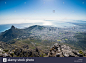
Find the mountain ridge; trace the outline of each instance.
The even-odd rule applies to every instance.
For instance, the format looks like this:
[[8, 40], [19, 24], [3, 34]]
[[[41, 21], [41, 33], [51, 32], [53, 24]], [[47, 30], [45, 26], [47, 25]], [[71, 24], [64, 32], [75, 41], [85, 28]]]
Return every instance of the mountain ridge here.
[[[35, 27], [39, 27], [39, 29], [41, 30], [40, 28], [43, 27], [38, 25], [30, 26], [31, 27], [25, 28], [25, 29], [18, 29], [18, 28], [16, 28], [15, 26], [12, 25], [11, 28], [1, 33], [0, 38], [1, 41], [7, 42], [12, 39], [19, 38], [19, 36], [23, 36], [23, 35], [26, 35], [27, 36], [28, 35], [29, 36], [31, 33], [29, 33], [31, 30], [34, 29]], [[6, 39], [6, 38], [8, 38]], [[8, 39], [8, 40], [7, 40]]]
[[[0, 36], [0, 41], [8, 43], [14, 43], [18, 40], [28, 39], [41, 40], [42, 42], [42, 40], [46, 42], [46, 40], [50, 42], [67, 43], [65, 44], [74, 45], [72, 46], [80, 48], [84, 50], [86, 49], [86, 45], [85, 44], [86, 40], [84, 39], [86, 39], [86, 35], [84, 31], [83, 33], [83, 29], [75, 27], [69, 28], [65, 28], [51, 27], [47, 26], [49, 27], [45, 26], [35, 25], [22, 29], [19, 29], [12, 25], [10, 29], [6, 30], [6, 31], [1, 33]], [[82, 39], [79, 39], [80, 38]], [[83, 45], [80, 45], [81, 44]]]

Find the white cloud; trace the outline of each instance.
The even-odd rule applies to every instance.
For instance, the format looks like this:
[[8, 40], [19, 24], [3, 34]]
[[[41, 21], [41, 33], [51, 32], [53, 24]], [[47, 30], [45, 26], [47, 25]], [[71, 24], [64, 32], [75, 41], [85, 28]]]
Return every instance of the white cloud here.
[[81, 18], [76, 17], [74, 18], [68, 17], [64, 17], [50, 18], [39, 18], [41, 19], [37, 18], [28, 18], [30, 17], [26, 18], [22, 18], [18, 17], [20, 18], [16, 17], [15, 18], [13, 17], [7, 17], [9, 18], [5, 17], [0, 17], [0, 24], [14, 24], [27, 23], [37, 24], [37, 22], [39, 26], [41, 22], [43, 26], [44, 25], [54, 25], [54, 23], [56, 23], [60, 21], [61, 22], [66, 22], [76, 20], [80, 20], [84, 19], [86, 21], [85, 17]]
[[48, 21], [46, 21], [42, 24], [45, 25], [52, 25], [52, 23]]
[[[41, 25], [52, 25], [52, 23], [48, 21], [42, 20], [29, 19], [20, 18], [18, 19], [19, 18], [15, 19], [10, 18], [12, 19], [2, 19], [0, 23], [1, 24], [14, 24], [27, 23], [34, 23], [32, 24], [38, 23], [44, 23]], [[40, 25], [41, 24], [39, 24], [39, 25]]]

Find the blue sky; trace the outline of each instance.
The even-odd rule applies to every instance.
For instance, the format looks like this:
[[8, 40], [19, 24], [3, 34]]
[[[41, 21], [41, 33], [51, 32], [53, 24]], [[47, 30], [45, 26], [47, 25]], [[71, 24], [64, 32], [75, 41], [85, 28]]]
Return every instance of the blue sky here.
[[77, 20], [81, 20], [86, 21], [86, 0], [0, 0], [0, 24], [11, 24], [26, 23], [42, 23], [44, 25], [54, 25], [53, 23], [60, 21], [63, 22]]

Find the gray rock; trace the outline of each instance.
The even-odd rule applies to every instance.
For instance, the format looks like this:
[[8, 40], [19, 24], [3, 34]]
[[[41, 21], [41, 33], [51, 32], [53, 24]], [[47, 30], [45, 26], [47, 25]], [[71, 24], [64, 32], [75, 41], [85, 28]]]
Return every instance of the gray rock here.
[[61, 45], [57, 43], [55, 43], [54, 46], [53, 46], [48, 54], [49, 57], [83, 57], [83, 55], [78, 53], [78, 51], [76, 50], [72, 50], [69, 46], [63, 45]]

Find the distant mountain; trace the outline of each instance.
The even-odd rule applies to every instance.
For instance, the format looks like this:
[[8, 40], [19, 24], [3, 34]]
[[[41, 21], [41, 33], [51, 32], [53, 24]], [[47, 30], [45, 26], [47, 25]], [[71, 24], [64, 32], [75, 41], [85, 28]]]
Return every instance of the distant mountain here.
[[41, 30], [46, 27], [38, 25], [34, 25], [29, 27], [23, 30], [28, 31], [30, 31], [35, 28], [37, 30]]
[[1, 33], [0, 38], [1, 41], [7, 42], [11, 40], [16, 38], [22, 34], [23, 34], [23, 31], [14, 27], [15, 26], [10, 26], [12, 27], [8, 30], [6, 30], [6, 31]]
[[[12, 25], [11, 28], [1, 33], [0, 34], [0, 41], [8, 43], [15, 43], [16, 41], [14, 40], [21, 40], [29, 38], [32, 39], [41, 40], [45, 40], [46, 43], [46, 40], [50, 42], [54, 42], [65, 43], [72, 45], [79, 48], [86, 49], [86, 44], [85, 46], [86, 39], [85, 41], [86, 37], [86, 32], [85, 34], [86, 29], [80, 28], [78, 27], [64, 28], [53, 27], [47, 26], [34, 25], [23, 29], [19, 29]], [[81, 33], [83, 34], [80, 34]]]
[[15, 39], [19, 39], [30, 38], [31, 37], [35, 39], [48, 40], [52, 42], [53, 41], [64, 42], [69, 39], [71, 39], [75, 41], [76, 41], [76, 38], [72, 38], [77, 31], [77, 28], [76, 27], [70, 28], [65, 28], [51, 27], [47, 26], [49, 27], [46, 26], [34, 25], [24, 29], [19, 29], [15, 27], [12, 25], [10, 29], [6, 30], [6, 31], [1, 33], [0, 36], [0, 41], [8, 42]]
[[36, 25], [23, 29], [19, 29], [15, 27], [12, 25], [10, 29], [6, 30], [6, 31], [1, 33], [0, 36], [0, 41], [8, 42], [14, 39], [18, 38], [22, 38], [26, 37], [26, 38], [30, 36], [31, 32], [31, 30], [35, 28], [39, 30], [43, 30], [41, 29], [45, 27], [37, 25]]

